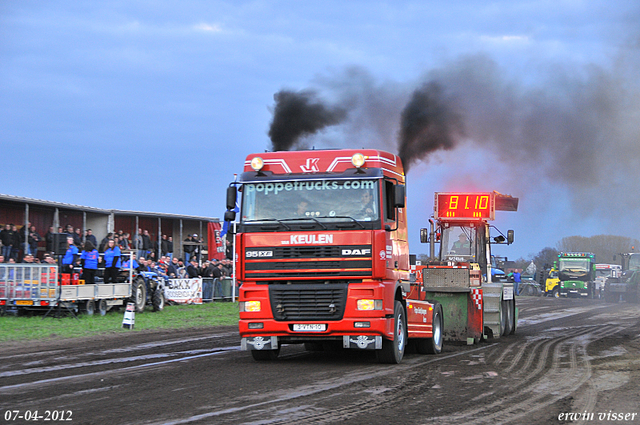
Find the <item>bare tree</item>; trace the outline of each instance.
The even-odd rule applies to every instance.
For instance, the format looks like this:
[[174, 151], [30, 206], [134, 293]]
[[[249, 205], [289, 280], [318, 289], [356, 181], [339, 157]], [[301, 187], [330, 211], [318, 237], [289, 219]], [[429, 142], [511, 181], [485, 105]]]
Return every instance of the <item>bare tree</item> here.
[[565, 237], [558, 242], [557, 247], [559, 251], [568, 252], [590, 252], [595, 254], [597, 263], [612, 263], [614, 255], [627, 252], [632, 252], [638, 247], [640, 247], [640, 241], [627, 237], [611, 235], [596, 235], [591, 237], [575, 236]]

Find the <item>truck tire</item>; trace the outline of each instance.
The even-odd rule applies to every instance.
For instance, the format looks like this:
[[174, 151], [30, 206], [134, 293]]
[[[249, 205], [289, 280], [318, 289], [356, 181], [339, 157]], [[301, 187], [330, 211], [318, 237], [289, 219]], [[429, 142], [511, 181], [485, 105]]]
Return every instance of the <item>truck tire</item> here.
[[498, 335], [498, 337], [505, 335], [505, 331], [507, 324], [507, 312], [505, 306], [506, 302], [502, 299], [501, 298], [500, 307], [500, 331]]
[[433, 337], [429, 338], [419, 339], [415, 341], [416, 350], [421, 354], [437, 354], [441, 353], [443, 344], [443, 330], [444, 326], [442, 308], [440, 304], [436, 303], [433, 309]]
[[155, 312], [163, 310], [165, 305], [165, 299], [163, 291], [157, 288], [153, 291], [152, 300], [153, 311]]
[[503, 313], [504, 321], [503, 336], [510, 335], [513, 329], [513, 319], [514, 313], [513, 304], [513, 300], [503, 300]]
[[98, 301], [97, 308], [98, 313], [102, 316], [105, 316], [108, 310], [108, 306], [106, 300], [104, 299], [102, 299]]
[[557, 299], [560, 298], [560, 293], [558, 287], [555, 287], [552, 292], [552, 296]]
[[142, 313], [144, 310], [146, 302], [146, 287], [143, 279], [139, 277], [132, 282], [132, 293], [130, 302], [135, 303], [135, 309], [136, 313]]
[[394, 331], [394, 340], [392, 341], [383, 338], [382, 349], [376, 351], [377, 360], [382, 363], [399, 364], [403, 357], [406, 348], [407, 334], [406, 317], [403, 306], [400, 301], [396, 300], [394, 304], [394, 323], [393, 327]]
[[279, 357], [280, 347], [279, 347], [275, 350], [251, 350], [251, 353], [254, 360], [259, 361], [264, 361], [275, 360]]
[[88, 300], [82, 304], [81, 309], [82, 312], [87, 315], [90, 316], [94, 315], [95, 311], [95, 304], [93, 300]]

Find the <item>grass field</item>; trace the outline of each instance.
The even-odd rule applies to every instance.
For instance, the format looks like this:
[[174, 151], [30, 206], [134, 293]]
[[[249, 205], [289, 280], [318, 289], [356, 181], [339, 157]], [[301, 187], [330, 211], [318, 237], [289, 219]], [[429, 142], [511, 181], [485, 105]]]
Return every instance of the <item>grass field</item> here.
[[90, 316], [80, 314], [75, 318], [69, 315], [59, 318], [47, 317], [43, 319], [43, 315], [36, 315], [29, 317], [19, 317], [10, 314], [0, 317], [0, 342], [36, 339], [57, 338], [69, 338], [89, 336], [108, 333], [131, 332], [156, 329], [198, 328], [216, 326], [238, 325], [238, 303], [225, 302], [216, 302], [199, 305], [169, 305], [161, 312], [154, 313], [149, 308], [143, 313], [135, 314], [135, 325], [133, 330], [123, 329], [122, 324], [124, 312], [111, 311], [105, 316], [96, 315]]

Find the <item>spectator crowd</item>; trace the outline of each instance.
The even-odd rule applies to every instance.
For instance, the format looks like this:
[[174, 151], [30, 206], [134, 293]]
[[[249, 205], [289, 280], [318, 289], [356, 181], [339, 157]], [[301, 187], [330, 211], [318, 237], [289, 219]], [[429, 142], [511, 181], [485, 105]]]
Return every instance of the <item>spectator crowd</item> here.
[[[131, 268], [129, 252], [133, 251], [133, 268], [140, 272], [153, 272], [166, 279], [175, 278], [194, 278], [201, 277], [218, 279], [233, 275], [233, 266], [230, 259], [218, 261], [201, 260], [203, 241], [197, 234], [188, 235], [183, 244], [184, 259], [174, 256], [174, 244], [172, 236], [162, 235], [160, 241], [153, 242], [148, 230], [138, 229], [138, 233], [131, 238], [131, 234], [122, 230], [108, 234], [99, 243], [91, 229], [87, 229], [83, 235], [82, 230], [71, 225], [56, 228], [51, 226], [45, 235], [41, 236], [32, 224], [28, 223], [26, 233], [25, 227], [19, 228], [13, 224], [5, 224], [0, 233], [0, 263], [17, 263], [20, 257], [22, 263], [41, 263], [56, 264], [55, 251], [55, 233], [66, 235], [66, 250], [61, 259], [62, 273], [71, 273], [77, 266], [83, 270], [82, 278], [87, 283], [94, 283], [98, 268], [104, 267], [103, 279], [106, 283], [115, 281], [122, 270]], [[44, 240], [45, 250], [39, 256], [38, 245]], [[158, 251], [160, 256], [156, 258]]]

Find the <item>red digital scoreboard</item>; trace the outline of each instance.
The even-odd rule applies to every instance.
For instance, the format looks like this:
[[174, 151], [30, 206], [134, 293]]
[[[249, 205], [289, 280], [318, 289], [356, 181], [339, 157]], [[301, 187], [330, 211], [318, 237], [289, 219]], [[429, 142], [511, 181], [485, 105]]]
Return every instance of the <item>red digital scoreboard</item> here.
[[457, 192], [455, 193], [435, 193], [435, 199], [434, 218], [444, 220], [495, 220], [495, 198], [493, 193], [475, 193]]

